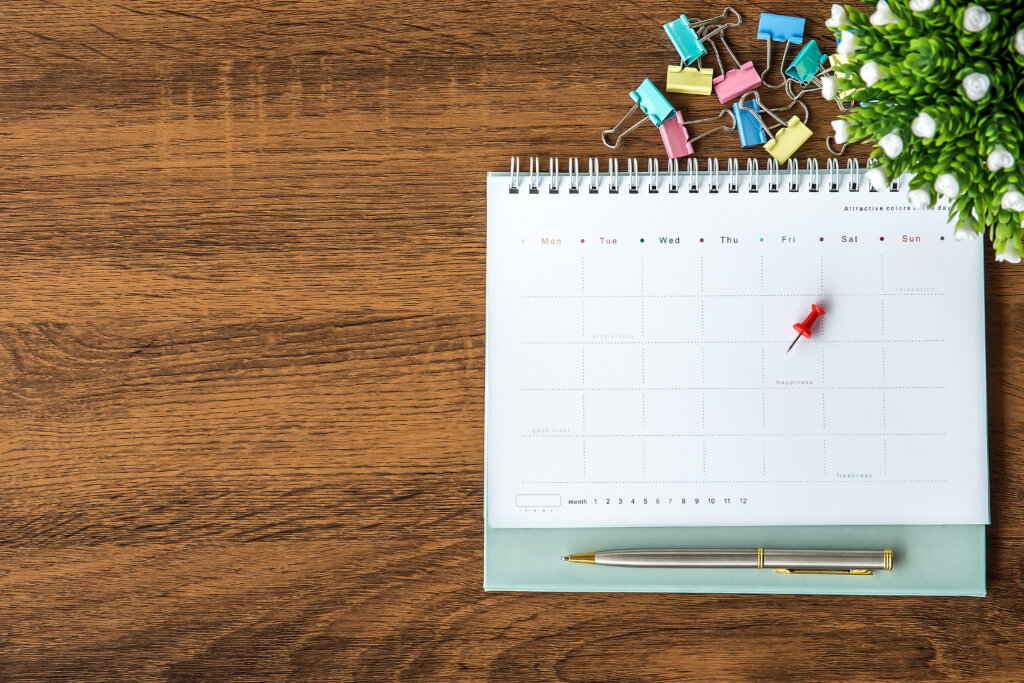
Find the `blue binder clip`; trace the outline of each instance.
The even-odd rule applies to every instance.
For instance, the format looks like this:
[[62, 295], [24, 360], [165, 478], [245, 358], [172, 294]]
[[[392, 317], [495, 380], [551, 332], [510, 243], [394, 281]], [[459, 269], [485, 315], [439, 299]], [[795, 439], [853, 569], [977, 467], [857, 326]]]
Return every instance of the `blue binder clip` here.
[[635, 124], [616, 137], [613, 144], [608, 141], [607, 136], [615, 134], [632, 115], [639, 108], [656, 127], [660, 127], [665, 121], [676, 115], [675, 109], [648, 77], [636, 89], [628, 94], [635, 104], [627, 113], [613, 128], [603, 131], [601, 136], [603, 144], [612, 149], [617, 149], [621, 143], [621, 139], [642, 125], [642, 120]]
[[780, 66], [780, 73], [785, 62], [790, 44], [799, 44], [803, 42], [803, 37], [806, 20], [800, 17], [767, 13], [761, 13], [759, 21], [757, 38], [767, 40], [766, 69], [760, 74], [765, 87], [774, 88], [782, 87], [783, 83], [777, 84], [770, 84], [765, 80], [771, 67], [772, 55], [772, 42], [786, 42]]
[[793, 79], [805, 86], [812, 82], [818, 74], [822, 63], [826, 61], [827, 57], [823, 55], [814, 40], [810, 40], [798, 54], [784, 72], [786, 76]]
[[765, 131], [759, 114], [760, 108], [759, 103], [755, 100], [750, 102], [745, 106], [741, 106], [741, 101], [734, 103], [732, 109], [740, 139], [741, 147], [746, 148], [758, 145], [764, 145], [767, 141], [767, 135]]
[[662, 25], [670, 40], [679, 54], [683, 62], [687, 65], [706, 53], [706, 49], [685, 15], [680, 15], [679, 19]]

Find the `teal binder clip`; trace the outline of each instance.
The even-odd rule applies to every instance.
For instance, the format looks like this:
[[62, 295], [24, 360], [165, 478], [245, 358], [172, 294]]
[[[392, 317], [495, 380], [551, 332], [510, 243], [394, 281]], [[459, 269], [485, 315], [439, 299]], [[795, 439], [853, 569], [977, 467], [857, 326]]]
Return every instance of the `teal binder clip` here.
[[675, 115], [675, 109], [649, 78], [645, 78], [635, 91], [631, 91], [629, 95], [637, 105], [649, 118], [655, 126], [661, 126], [664, 121]]
[[633, 114], [639, 108], [656, 127], [660, 127], [664, 122], [677, 114], [675, 109], [648, 77], [636, 89], [628, 94], [635, 104], [613, 128], [603, 131], [601, 136], [603, 144], [612, 149], [617, 149], [621, 143], [621, 139], [642, 125], [642, 120], [627, 129], [616, 137], [613, 143], [608, 141], [608, 136], [616, 133]]
[[816, 77], [820, 69], [821, 64], [827, 60], [826, 56], [822, 54], [815, 41], [811, 39], [797, 55], [785, 70], [784, 74], [806, 86]]
[[680, 19], [664, 24], [663, 27], [673, 45], [679, 54], [683, 62], [687, 65], [706, 53], [706, 49], [685, 15], [680, 15]]

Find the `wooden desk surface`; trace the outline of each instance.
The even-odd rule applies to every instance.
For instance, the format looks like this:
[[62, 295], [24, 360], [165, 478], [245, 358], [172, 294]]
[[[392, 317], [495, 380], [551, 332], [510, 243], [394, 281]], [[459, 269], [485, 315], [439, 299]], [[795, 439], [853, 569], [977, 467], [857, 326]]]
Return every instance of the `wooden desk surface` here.
[[[619, 677], [909, 679], [1019, 678], [1022, 670], [1022, 421], [1024, 417], [1024, 267], [989, 264], [987, 281], [990, 436], [993, 522], [989, 538], [988, 599], [644, 595], [484, 594], [481, 589], [485, 214], [484, 173], [507, 168], [509, 155], [607, 156], [597, 134], [621, 117], [641, 76], [662, 74], [673, 53], [659, 25], [681, 12], [709, 16], [721, 8], [708, 3], [500, 2], [214, 2], [210, 0], [28, 0], [5, 3], [0, 30], [0, 274], [0, 679], [411, 679], [603, 680]], [[729, 34], [738, 53], [763, 65], [763, 43], [752, 39], [760, 10], [806, 15], [809, 33], [826, 45], [829, 2], [768, 0], [738, 7], [749, 24]], [[804, 152], [822, 159], [832, 106], [811, 97], [814, 137]], [[698, 142], [700, 156], [748, 156], [729, 133]], [[637, 133], [620, 156], [661, 156], [658, 136]], [[687, 110], [690, 119], [718, 111], [710, 98]]]

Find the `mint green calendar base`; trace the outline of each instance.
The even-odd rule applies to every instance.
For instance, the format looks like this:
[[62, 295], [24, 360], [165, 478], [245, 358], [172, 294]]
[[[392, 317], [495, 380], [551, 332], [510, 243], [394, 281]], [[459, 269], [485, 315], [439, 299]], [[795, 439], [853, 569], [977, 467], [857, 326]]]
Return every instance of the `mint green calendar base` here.
[[[985, 527], [981, 525], [951, 525], [947, 526], [854, 526], [603, 528], [552, 529], [486, 528], [485, 535], [484, 590], [494, 591], [733, 593], [881, 595], [985, 596]], [[894, 569], [869, 576], [813, 575], [786, 575], [767, 570], [733, 569], [640, 569], [573, 564], [560, 560], [563, 555], [601, 550], [662, 547], [809, 548], [894, 549]]]

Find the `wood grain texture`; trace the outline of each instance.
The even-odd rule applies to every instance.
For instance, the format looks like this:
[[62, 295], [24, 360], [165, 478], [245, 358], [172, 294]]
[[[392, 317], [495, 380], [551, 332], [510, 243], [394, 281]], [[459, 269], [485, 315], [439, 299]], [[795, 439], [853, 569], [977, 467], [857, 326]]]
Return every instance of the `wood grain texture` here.
[[[663, 74], [672, 53], [659, 25], [684, 11], [697, 17], [719, 12], [718, 4], [653, 2], [383, 2], [155, 0], [26, 0], [3, 3], [0, 27], [0, 279], [0, 680], [502, 680], [725, 679], [1014, 679], [1023, 671], [1024, 448], [1024, 269], [992, 264], [987, 273], [992, 522], [987, 599], [642, 595], [485, 594], [481, 591], [485, 216], [484, 173], [506, 168], [509, 155], [607, 156], [597, 136], [628, 109], [627, 93], [644, 75]], [[809, 34], [827, 43], [827, 1], [738, 4], [750, 24], [762, 10], [806, 15]], [[831, 107], [811, 99], [813, 135], [805, 154], [822, 158]], [[728, 134], [698, 142], [700, 156], [748, 156]], [[738, 55], [763, 63], [763, 45], [748, 27], [730, 34]], [[635, 134], [622, 154], [660, 156], [658, 136]], [[717, 112], [711, 101], [686, 111], [690, 119]]]

